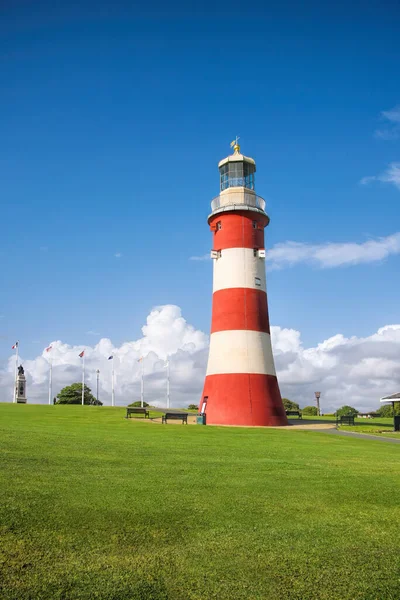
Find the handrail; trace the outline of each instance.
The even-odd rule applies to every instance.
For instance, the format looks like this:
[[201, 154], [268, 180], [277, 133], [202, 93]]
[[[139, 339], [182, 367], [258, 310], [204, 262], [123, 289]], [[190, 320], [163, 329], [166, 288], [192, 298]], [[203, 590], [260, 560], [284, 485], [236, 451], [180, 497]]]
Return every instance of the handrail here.
[[[236, 202], [232, 201], [232, 205], [239, 206], [241, 205], [255, 207], [265, 212], [266, 202], [263, 198], [254, 194], [245, 193], [244, 200], [243, 202]], [[222, 207], [227, 206], [226, 201], [227, 196], [221, 196], [224, 201], [222, 204], [220, 195], [211, 200], [211, 206], [212, 212]]]

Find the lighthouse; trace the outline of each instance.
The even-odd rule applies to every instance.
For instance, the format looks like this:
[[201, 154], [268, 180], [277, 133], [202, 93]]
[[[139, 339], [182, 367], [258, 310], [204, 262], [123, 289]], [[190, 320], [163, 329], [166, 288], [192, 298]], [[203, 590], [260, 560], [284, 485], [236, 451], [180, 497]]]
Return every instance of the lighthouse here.
[[265, 211], [265, 201], [255, 193], [255, 179], [256, 165], [254, 160], [241, 154], [237, 138], [232, 144], [233, 154], [219, 162], [220, 184], [220, 194], [212, 202], [208, 221], [213, 237], [211, 256], [213, 260], [213, 289], [210, 345], [206, 376], [199, 411], [204, 414], [208, 424], [252, 426], [280, 426], [288, 424], [279, 389], [272, 351], [266, 287], [264, 230], [270, 220]]

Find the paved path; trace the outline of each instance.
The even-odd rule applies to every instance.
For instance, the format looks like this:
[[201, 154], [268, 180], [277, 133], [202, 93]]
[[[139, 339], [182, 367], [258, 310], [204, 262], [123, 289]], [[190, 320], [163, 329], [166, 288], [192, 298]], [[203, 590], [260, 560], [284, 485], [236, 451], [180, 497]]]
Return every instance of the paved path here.
[[[343, 436], [361, 438], [371, 440], [378, 440], [380, 441], [400, 444], [400, 438], [397, 439], [388, 437], [378, 436], [353, 432], [349, 432], [335, 429], [321, 429], [320, 432], [328, 434], [340, 435]], [[386, 435], [390, 436], [390, 432]]]

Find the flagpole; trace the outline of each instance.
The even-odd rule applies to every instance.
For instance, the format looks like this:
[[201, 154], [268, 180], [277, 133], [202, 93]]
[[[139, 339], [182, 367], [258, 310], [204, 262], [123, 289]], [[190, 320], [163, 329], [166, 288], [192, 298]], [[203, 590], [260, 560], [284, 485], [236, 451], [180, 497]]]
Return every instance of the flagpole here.
[[84, 404], [84, 390], [85, 372], [85, 354], [83, 354], [83, 360], [82, 367], [83, 365], [82, 372], [82, 407]]
[[49, 361], [50, 365], [49, 378], [49, 405], [51, 404], [52, 398], [52, 360], [50, 355], [50, 359]]
[[144, 403], [144, 360], [142, 356], [141, 361], [141, 368], [142, 366], [141, 373], [141, 406], [143, 409]]
[[112, 406], [115, 406], [115, 397], [114, 380], [114, 355], [112, 358]]
[[168, 358], [167, 360], [167, 407], [169, 410], [170, 406], [170, 363]]
[[17, 380], [18, 360], [19, 344], [19, 340], [16, 344], [16, 356], [15, 369], [14, 388], [14, 393], [13, 402], [16, 403], [16, 398]]

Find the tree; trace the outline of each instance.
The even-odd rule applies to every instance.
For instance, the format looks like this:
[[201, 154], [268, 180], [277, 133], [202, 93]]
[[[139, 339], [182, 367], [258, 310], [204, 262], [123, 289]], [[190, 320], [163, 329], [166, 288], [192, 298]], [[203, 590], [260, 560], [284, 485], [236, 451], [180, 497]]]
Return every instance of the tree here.
[[336, 416], [341, 416], [352, 415], [356, 416], [357, 415], [359, 411], [353, 407], [346, 405], [344, 405], [336, 411]]
[[300, 411], [299, 404], [298, 404], [286, 398], [282, 398], [283, 405], [286, 411]]
[[198, 411], [199, 407], [197, 406], [199, 405], [191, 404], [188, 406], [188, 410], [194, 410]]
[[[57, 396], [56, 404], [81, 404], [82, 400], [82, 383], [75, 383], [65, 387], [61, 390]], [[91, 392], [91, 390], [85, 383], [84, 390], [84, 405], [102, 405], [102, 402], [97, 400], [96, 399]]]
[[[141, 407], [142, 405], [140, 400], [138, 401], [136, 401], [128, 405], [128, 407]], [[143, 401], [143, 407], [147, 407], [150, 405], [147, 402]]]
[[317, 416], [318, 414], [318, 410], [316, 406], [307, 406], [302, 409], [302, 414], [307, 416]]
[[[384, 404], [376, 411], [379, 416], [383, 418], [388, 418], [393, 417], [393, 408], [391, 403], [389, 404]], [[394, 414], [396, 415], [400, 415], [400, 402], [395, 402], [394, 407]]]

